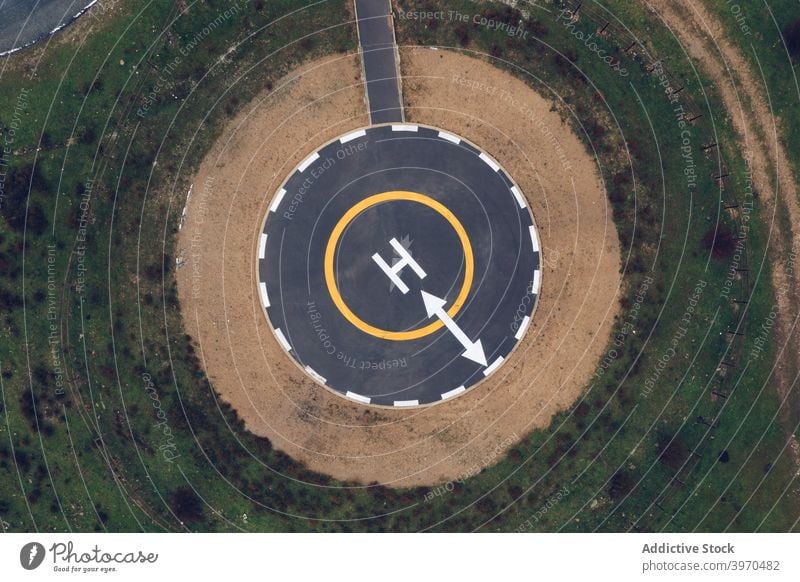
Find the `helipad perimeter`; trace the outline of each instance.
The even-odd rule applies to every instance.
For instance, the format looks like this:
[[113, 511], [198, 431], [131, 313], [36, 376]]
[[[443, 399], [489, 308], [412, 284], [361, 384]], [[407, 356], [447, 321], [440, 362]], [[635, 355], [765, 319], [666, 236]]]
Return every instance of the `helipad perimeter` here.
[[522, 193], [496, 161], [462, 138], [435, 128], [406, 124], [375, 126], [346, 134], [306, 158], [288, 178], [270, 203], [258, 249], [258, 285], [262, 304], [278, 343], [312, 379], [348, 398], [365, 404], [408, 407], [435, 403], [457, 396], [498, 370], [525, 333], [532, 317], [541, 285], [540, 250], [536, 228]]

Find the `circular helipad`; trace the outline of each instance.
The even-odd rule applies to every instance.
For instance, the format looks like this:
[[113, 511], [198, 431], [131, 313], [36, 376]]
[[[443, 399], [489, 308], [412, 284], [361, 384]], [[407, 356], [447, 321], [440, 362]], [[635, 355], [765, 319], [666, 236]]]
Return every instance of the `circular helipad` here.
[[259, 243], [257, 271], [261, 302], [278, 343], [312, 379], [346, 397], [365, 404], [408, 407], [435, 403], [457, 396], [498, 370], [523, 336], [533, 314], [541, 284], [540, 251], [535, 225], [522, 193], [495, 160], [458, 136], [426, 126], [396, 124], [371, 127], [344, 135], [306, 158], [287, 179], [271, 202]]

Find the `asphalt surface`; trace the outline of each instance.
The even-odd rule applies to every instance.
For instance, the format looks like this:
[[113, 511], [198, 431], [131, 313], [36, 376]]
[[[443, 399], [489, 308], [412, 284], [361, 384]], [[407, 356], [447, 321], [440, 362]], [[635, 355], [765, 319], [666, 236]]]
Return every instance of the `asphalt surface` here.
[[399, 74], [391, 8], [389, 0], [355, 0], [358, 31], [362, 55], [362, 63], [366, 86], [371, 124], [377, 124], [404, 121], [400, 93]]
[[89, 0], [0, 0], [0, 55], [8, 54], [30, 45], [48, 36], [57, 30], [66, 26], [82, 14], [93, 1]]
[[[531, 234], [533, 223], [524, 199], [505, 172], [490, 158], [456, 136], [418, 125], [375, 126], [340, 138], [311, 155], [292, 173], [271, 203], [260, 244], [258, 269], [261, 299], [276, 338], [310, 377], [352, 399], [377, 405], [410, 406], [434, 403], [458, 395], [497, 370], [523, 335], [536, 303], [541, 280], [538, 237]], [[438, 314], [428, 316], [422, 290], [444, 300], [448, 313], [462, 294], [461, 305], [450, 317], [470, 343], [480, 340], [487, 365], [464, 356], [466, 345], [445, 325], [420, 337], [389, 339], [381, 333], [410, 335], [442, 320]], [[377, 254], [391, 268], [404, 258], [389, 242], [394, 238], [426, 274], [422, 279], [409, 263], [396, 273], [408, 290], [404, 294], [372, 256]], [[334, 300], [330, 280], [346, 306], [366, 328], [359, 327]], [[326, 278], [326, 251], [330, 258], [332, 277]], [[471, 282], [467, 273], [470, 254], [472, 267]], [[383, 192], [388, 199], [372, 203]]]

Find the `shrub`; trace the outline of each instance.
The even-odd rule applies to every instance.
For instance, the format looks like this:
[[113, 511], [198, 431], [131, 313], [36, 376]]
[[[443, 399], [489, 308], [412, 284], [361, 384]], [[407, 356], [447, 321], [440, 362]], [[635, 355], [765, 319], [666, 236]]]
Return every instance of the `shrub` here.
[[783, 35], [787, 48], [792, 59], [796, 59], [800, 58], [800, 18], [790, 23], [784, 28]]
[[712, 227], [706, 232], [702, 240], [702, 245], [706, 250], [710, 250], [713, 257], [719, 259], [729, 258], [735, 249], [736, 241], [734, 233], [725, 223], [719, 223], [716, 228]]
[[201, 500], [189, 486], [181, 486], [173, 493], [170, 504], [173, 512], [181, 521], [188, 522], [197, 522], [202, 520], [204, 516], [203, 505]]

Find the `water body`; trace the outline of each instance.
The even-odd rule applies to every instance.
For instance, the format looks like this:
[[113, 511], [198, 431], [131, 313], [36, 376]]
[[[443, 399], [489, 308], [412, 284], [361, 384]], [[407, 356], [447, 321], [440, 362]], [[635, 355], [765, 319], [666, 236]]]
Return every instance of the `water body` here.
[[0, 57], [27, 47], [68, 25], [83, 14], [92, 5], [98, 0], [0, 0]]

